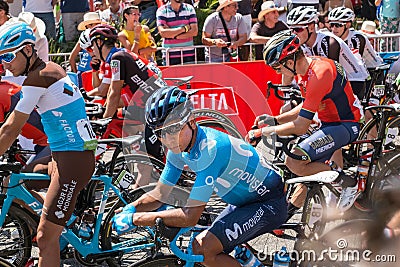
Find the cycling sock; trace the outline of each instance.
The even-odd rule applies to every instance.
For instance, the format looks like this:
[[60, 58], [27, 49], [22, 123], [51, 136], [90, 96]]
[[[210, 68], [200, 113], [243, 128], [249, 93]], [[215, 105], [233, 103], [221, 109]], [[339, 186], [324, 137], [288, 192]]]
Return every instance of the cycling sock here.
[[301, 208], [297, 207], [291, 203], [289, 203], [288, 206], [287, 211], [287, 215], [286, 222], [290, 220], [293, 215]]

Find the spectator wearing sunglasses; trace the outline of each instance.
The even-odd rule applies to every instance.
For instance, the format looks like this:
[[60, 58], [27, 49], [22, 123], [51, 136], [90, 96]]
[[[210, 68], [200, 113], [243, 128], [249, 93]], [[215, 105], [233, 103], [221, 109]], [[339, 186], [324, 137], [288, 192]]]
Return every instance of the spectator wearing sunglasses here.
[[[332, 169], [325, 161], [330, 159], [337, 150], [355, 140], [359, 134], [359, 122], [362, 117], [362, 107], [359, 101], [353, 93], [351, 86], [347, 79], [342, 66], [333, 60], [316, 56], [309, 57], [304, 54], [301, 48], [300, 38], [288, 30], [278, 33], [272, 37], [265, 47], [264, 54], [265, 62], [278, 73], [288, 77], [292, 80], [296, 77], [298, 81], [304, 88], [304, 101], [293, 109], [289, 111], [273, 117], [267, 116], [267, 120], [257, 116], [255, 123], [260, 129], [251, 130], [246, 138], [249, 142], [253, 142], [262, 136], [270, 136], [275, 134], [283, 136], [290, 135], [302, 136], [306, 133], [312, 123], [315, 114], [317, 113], [321, 123], [320, 129], [307, 136], [293, 150], [294, 154], [307, 157], [307, 161], [297, 160], [287, 156], [286, 165], [293, 173], [299, 176], [311, 175]], [[339, 175], [335, 182], [341, 184], [343, 188], [341, 197], [338, 204], [339, 210], [344, 210], [350, 207], [356, 198], [349, 198], [353, 192], [357, 192], [357, 180], [339, 171]], [[289, 218], [303, 205], [306, 193], [303, 186], [299, 185], [290, 201], [288, 208]]]
[[259, 12], [258, 18], [259, 22], [255, 23], [252, 28], [250, 35], [249, 41], [255, 43], [263, 45], [256, 45], [255, 48], [256, 60], [263, 60], [263, 48], [265, 43], [267, 43], [270, 38], [275, 34], [283, 30], [287, 30], [288, 26], [282, 21], [278, 20], [279, 14], [278, 9], [275, 5], [273, 1], [267, 1], [262, 4], [260, 14]]
[[[69, 62], [71, 67], [71, 71], [78, 74], [79, 87], [82, 87], [82, 81], [81, 74], [86, 71], [88, 71], [92, 69], [90, 64], [92, 60], [91, 56], [85, 48], [83, 50], [80, 44], [83, 37], [82, 32], [78, 41], [75, 45], [69, 57]], [[97, 12], [87, 12], [84, 16], [83, 21], [79, 23], [78, 27], [77, 27], [79, 31], [85, 31], [86, 29], [90, 29], [95, 26], [101, 23], [100, 17]], [[79, 62], [77, 65], [77, 59], [79, 55]]]
[[[316, 24], [318, 17], [317, 10], [307, 7], [297, 7], [290, 11], [288, 15], [287, 22], [289, 26], [296, 34], [299, 38], [306, 55], [310, 55], [326, 57], [339, 62], [345, 70], [354, 92], [360, 100], [363, 98], [365, 91], [365, 82], [368, 78], [369, 74], [361, 58], [356, 56], [346, 44], [345, 42], [330, 32], [322, 31], [317, 31]], [[291, 81], [283, 81], [289, 84]]]
[[155, 52], [157, 49], [154, 39], [151, 34], [148, 26], [142, 25], [139, 21], [140, 16], [139, 7], [131, 5], [126, 5], [123, 12], [123, 20], [125, 24], [124, 29], [118, 34], [118, 38], [122, 46], [147, 59], [151, 61], [155, 61]]
[[361, 56], [367, 68], [374, 68], [382, 64], [383, 62], [382, 58], [375, 51], [369, 41], [367, 37], [362, 33], [353, 29], [352, 27], [352, 23], [355, 17], [354, 13], [351, 9], [344, 7], [337, 7], [330, 12], [328, 17], [332, 33], [342, 39], [350, 48], [354, 53], [359, 53]]
[[160, 34], [163, 39], [163, 43], [162, 46], [168, 50], [163, 50], [163, 54], [164, 64], [175, 65], [187, 63], [194, 63], [195, 59], [195, 52], [193, 46], [193, 37], [197, 35], [198, 31], [198, 27], [196, 13], [192, 5], [184, 3], [184, 0], [172, 0], [157, 10], [157, 27]]

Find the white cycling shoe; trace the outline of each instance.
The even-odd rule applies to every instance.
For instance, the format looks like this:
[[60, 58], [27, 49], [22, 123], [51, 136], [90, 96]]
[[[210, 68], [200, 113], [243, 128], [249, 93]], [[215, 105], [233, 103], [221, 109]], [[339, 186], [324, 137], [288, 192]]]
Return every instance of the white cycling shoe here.
[[358, 184], [357, 184], [353, 187], [349, 187], [343, 188], [343, 189], [339, 198], [338, 205], [337, 203], [337, 208], [340, 212], [344, 212], [350, 208], [354, 203], [357, 198], [360, 194], [362, 192], [359, 192], [358, 188]]

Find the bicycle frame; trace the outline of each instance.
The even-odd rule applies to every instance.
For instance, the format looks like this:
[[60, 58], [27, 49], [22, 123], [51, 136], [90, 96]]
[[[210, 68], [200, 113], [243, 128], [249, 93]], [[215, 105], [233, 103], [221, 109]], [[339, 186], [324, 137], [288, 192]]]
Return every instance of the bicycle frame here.
[[[93, 176], [91, 180], [104, 182], [103, 195], [100, 204], [95, 223], [93, 236], [91, 240], [89, 241], [84, 240], [75, 234], [71, 226], [76, 221], [76, 217], [73, 213], [62, 233], [62, 237], [66, 239], [74, 248], [77, 251], [84, 257], [88, 256], [95, 257], [96, 255], [120, 253], [129, 252], [135, 250], [139, 250], [155, 246], [155, 243], [136, 245], [133, 242], [139, 241], [138, 239], [125, 241], [114, 245], [111, 250], [101, 250], [100, 248], [99, 239], [102, 221], [106, 204], [108, 199], [108, 193], [110, 189], [126, 204], [129, 204], [124, 199], [119, 189], [113, 185], [111, 177], [106, 175], [102, 175], [98, 176]], [[47, 175], [34, 173], [22, 173], [18, 174], [12, 173], [10, 177], [10, 181], [8, 186], [7, 195], [2, 206], [0, 216], [0, 229], [3, 225], [7, 214], [14, 199], [19, 199], [25, 202], [28, 206], [32, 208], [39, 217], [41, 215], [43, 206], [41, 202], [36, 199], [26, 188], [22, 186], [21, 180], [48, 180], [51, 178]], [[147, 229], [153, 237], [154, 233], [152, 229], [148, 227]]]

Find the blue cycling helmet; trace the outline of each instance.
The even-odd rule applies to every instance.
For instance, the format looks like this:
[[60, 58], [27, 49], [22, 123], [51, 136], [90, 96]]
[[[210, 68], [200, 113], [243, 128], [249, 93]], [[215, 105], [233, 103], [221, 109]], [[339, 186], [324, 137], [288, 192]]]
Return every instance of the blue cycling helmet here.
[[193, 109], [193, 105], [189, 98], [189, 94], [175, 86], [167, 86], [159, 89], [150, 96], [146, 103], [145, 112], [145, 120], [149, 127], [153, 129], [163, 126], [164, 123], [169, 121], [180, 120], [188, 119]]
[[12, 49], [16, 49], [26, 44], [35, 44], [36, 38], [32, 29], [28, 24], [18, 21], [13, 22], [9, 22], [0, 27], [0, 53], [5, 50]]

